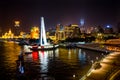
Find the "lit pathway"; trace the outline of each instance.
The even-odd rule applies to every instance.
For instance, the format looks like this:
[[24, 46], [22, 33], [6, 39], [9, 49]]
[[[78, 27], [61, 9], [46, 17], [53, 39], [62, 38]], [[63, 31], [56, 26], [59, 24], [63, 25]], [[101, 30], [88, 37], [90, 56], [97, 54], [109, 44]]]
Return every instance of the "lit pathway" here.
[[112, 53], [111, 53], [101, 60], [102, 61], [96, 62], [94, 63], [91, 68], [86, 75], [82, 78], [79, 80], [115, 80], [113, 79], [119, 76], [120, 78], [120, 52], [114, 52]]

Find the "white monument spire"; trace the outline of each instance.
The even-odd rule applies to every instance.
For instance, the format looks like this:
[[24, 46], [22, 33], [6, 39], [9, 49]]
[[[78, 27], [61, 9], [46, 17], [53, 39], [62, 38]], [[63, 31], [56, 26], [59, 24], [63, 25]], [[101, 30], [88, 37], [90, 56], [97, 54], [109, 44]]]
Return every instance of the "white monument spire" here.
[[41, 33], [40, 40], [40, 45], [42, 46], [47, 45], [46, 33], [45, 29], [44, 18], [45, 17], [41, 17], [41, 28], [40, 35]]

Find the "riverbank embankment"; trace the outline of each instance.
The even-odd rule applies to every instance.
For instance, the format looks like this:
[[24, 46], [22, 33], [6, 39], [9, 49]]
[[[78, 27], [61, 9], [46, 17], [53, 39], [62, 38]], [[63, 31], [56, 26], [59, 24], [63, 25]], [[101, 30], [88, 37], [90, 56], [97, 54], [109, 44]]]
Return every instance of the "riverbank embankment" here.
[[87, 44], [83, 44], [75, 45], [79, 48], [86, 49], [97, 51], [108, 53], [113, 52], [113, 51], [106, 49], [106, 46], [98, 43], [91, 43]]
[[90, 69], [87, 74], [83, 76], [80, 80], [119, 80], [120, 78], [120, 66], [119, 68], [120, 64], [120, 61], [119, 63], [120, 59], [119, 56], [120, 58], [120, 52], [113, 52], [111, 53], [106, 56], [101, 60], [99, 62], [95, 62]]

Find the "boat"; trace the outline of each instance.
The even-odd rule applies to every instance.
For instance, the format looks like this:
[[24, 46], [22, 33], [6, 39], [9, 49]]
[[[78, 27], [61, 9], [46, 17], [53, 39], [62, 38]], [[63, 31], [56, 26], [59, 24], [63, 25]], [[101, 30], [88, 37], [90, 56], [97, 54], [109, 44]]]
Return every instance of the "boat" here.
[[51, 44], [52, 45], [47, 45], [41, 46], [35, 45], [31, 47], [30, 46], [30, 50], [34, 51], [43, 50], [51, 50], [55, 49], [59, 47], [59, 45]]

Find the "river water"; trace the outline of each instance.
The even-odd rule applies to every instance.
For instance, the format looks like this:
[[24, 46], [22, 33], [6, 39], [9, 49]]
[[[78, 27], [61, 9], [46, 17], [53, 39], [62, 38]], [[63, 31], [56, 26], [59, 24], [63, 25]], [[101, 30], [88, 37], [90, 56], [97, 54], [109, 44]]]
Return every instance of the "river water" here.
[[86, 74], [89, 69], [94, 61], [100, 60], [105, 54], [104, 53], [87, 50], [83, 49], [79, 49], [77, 48], [73, 49], [59, 48], [55, 50], [45, 51], [32, 52], [31, 54], [24, 54], [24, 60], [22, 64], [22, 65], [17, 64], [16, 62], [18, 61], [18, 57], [21, 51], [21, 47], [15, 43], [11, 42], [1, 42], [0, 45], [0, 79], [3, 80], [78, 80], [85, 74]]

